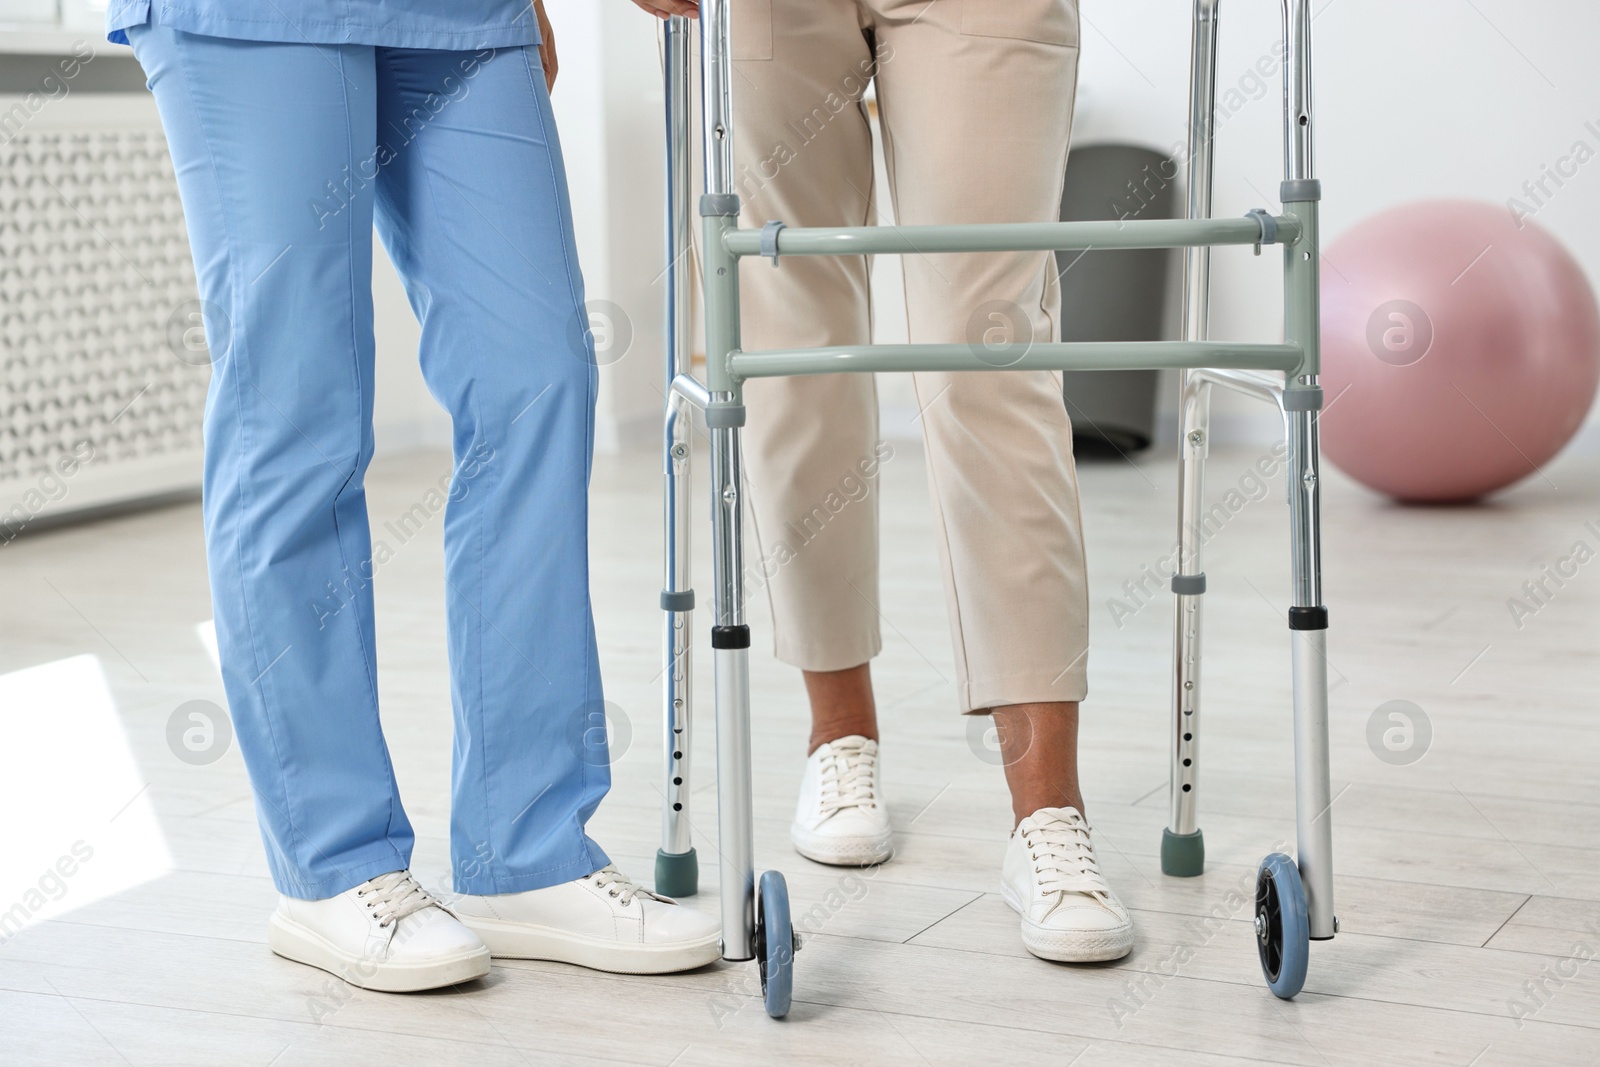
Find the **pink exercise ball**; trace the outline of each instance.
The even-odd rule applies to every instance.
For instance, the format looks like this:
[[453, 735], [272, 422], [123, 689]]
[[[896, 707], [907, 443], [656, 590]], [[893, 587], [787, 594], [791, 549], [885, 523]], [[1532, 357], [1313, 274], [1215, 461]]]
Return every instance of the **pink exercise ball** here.
[[1531, 475], [1570, 441], [1585, 420], [1600, 380], [1600, 312], [1581, 266], [1551, 234], [1503, 206], [1469, 201], [1428, 201], [1388, 210], [1355, 226], [1324, 249], [1322, 272], [1322, 379], [1327, 406], [1320, 420], [1325, 456], [1353, 479], [1401, 501], [1441, 503], [1470, 501]]

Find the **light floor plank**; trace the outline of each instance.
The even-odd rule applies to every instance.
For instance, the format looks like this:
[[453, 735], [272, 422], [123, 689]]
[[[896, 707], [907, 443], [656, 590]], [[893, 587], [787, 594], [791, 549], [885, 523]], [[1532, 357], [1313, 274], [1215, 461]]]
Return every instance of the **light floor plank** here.
[[[1561, 491], [1533, 481], [1478, 509], [1411, 510], [1383, 504], [1329, 472], [1325, 568], [1330, 608], [1336, 888], [1344, 934], [1315, 948], [1306, 993], [1288, 1004], [1262, 989], [1239, 886], [1246, 886], [1262, 853], [1293, 838], [1283, 510], [1274, 497], [1247, 505], [1209, 546], [1201, 811], [1211, 863], [1201, 879], [1165, 879], [1156, 858], [1165, 809], [1170, 604], [1158, 595], [1118, 622], [1109, 603], [1171, 546], [1174, 478], [1165, 458], [1081, 469], [1093, 591], [1091, 695], [1083, 714], [1084, 781], [1107, 872], [1136, 914], [1137, 949], [1119, 964], [1071, 968], [1028, 957], [996, 887], [1010, 815], [1000, 770], [951, 700], [952, 663], [919, 450], [899, 444], [882, 482], [884, 653], [875, 664], [896, 860], [872, 871], [835, 871], [794, 856], [786, 837], [808, 724], [795, 673], [772, 660], [766, 602], [753, 596], [757, 863], [787, 872], [805, 939], [792, 1018], [775, 1024], [761, 1011], [750, 965], [715, 965], [687, 975], [628, 979], [543, 963], [508, 963], [470, 988], [414, 998], [355, 991], [267, 952], [263, 918], [274, 902], [238, 751], [196, 768], [167, 750], [167, 717], [187, 699], [223, 700], [217, 674], [194, 628], [210, 617], [197, 506], [191, 503], [64, 528], [0, 548], [8, 611], [0, 619], [0, 675], [88, 653], [97, 659], [172, 864], [170, 872], [93, 896], [70, 886], [54, 917], [0, 943], [0, 1061], [9, 1064], [529, 1064], [1151, 1064], [1595, 1064], [1600, 1054], [1600, 964], [1579, 957], [1585, 944], [1600, 950], [1599, 660], [1594, 654], [1600, 579], [1583, 573], [1518, 629], [1505, 604], [1597, 516], [1600, 460], [1563, 459], [1550, 470]], [[598, 459], [592, 488], [594, 601], [608, 694], [632, 733], [613, 765], [614, 788], [591, 829], [621, 865], [647, 876], [659, 828], [657, 464], [649, 455]], [[402, 547], [378, 583], [380, 686], [391, 749], [418, 839], [414, 868], [441, 889], [448, 870], [449, 692], [443, 657], [441, 529], [434, 523]], [[715, 799], [707, 656], [701, 653], [692, 807], [706, 885], [688, 905], [714, 911]], [[1367, 720], [1381, 703], [1414, 700], [1433, 720], [1432, 748], [1409, 766], [1384, 764], [1367, 746]], [[374, 464], [368, 494], [375, 521], [400, 514], [449, 467], [448, 456], [426, 452]], [[73, 777], [70, 738], [64, 751], [0, 761], [44, 798], [92, 785]], [[1243, 476], [1253, 452], [1218, 450], [1207, 481], [1218, 494]], [[709, 589], [708, 556], [699, 552], [696, 583]]]

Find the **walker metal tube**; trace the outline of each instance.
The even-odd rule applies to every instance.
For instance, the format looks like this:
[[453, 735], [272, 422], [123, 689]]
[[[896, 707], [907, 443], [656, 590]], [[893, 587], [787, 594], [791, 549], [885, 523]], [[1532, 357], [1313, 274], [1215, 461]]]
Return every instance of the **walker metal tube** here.
[[908, 344], [839, 346], [792, 350], [767, 350], [733, 353], [729, 363], [734, 378], [741, 379], [846, 372], [915, 370], [940, 371], [966, 371], [1060, 369], [1153, 369], [1212, 366], [1288, 371], [1300, 366], [1304, 356], [1299, 346], [1221, 342], [1054, 342], [988, 346], [981, 344]]
[[[1211, 220], [1213, 200], [1215, 99], [1220, 0], [1196, 0], [1192, 45], [1186, 178], [1187, 190], [1187, 221]], [[1189, 248], [1185, 261], [1183, 318], [1185, 341], [1203, 341], [1208, 334], [1210, 262], [1210, 246], [1198, 245]]]
[[[736, 428], [713, 429], [712, 484], [718, 491], [713, 501], [713, 533], [716, 579], [716, 628], [713, 633], [714, 692], [716, 715], [719, 865], [724, 958], [732, 961], [752, 959], [754, 955], [755, 914], [754, 901], [753, 787], [751, 762], [748, 657], [749, 632], [743, 616], [740, 576], [742, 572], [742, 510], [739, 432]], [[719, 637], [731, 638], [723, 648]]]
[[[1329, 753], [1326, 645], [1328, 614], [1322, 600], [1320, 565], [1320, 491], [1318, 410], [1290, 410], [1287, 467], [1289, 471], [1292, 602], [1290, 617], [1292, 646], [1297, 825], [1297, 861], [1306, 895], [1309, 932], [1313, 939], [1330, 939], [1337, 932], [1332, 881], [1331, 784]], [[1285, 248], [1285, 336], [1302, 347], [1307, 359], [1290, 384], [1303, 390], [1316, 388], [1319, 365], [1319, 209], [1315, 198], [1291, 205], [1304, 219], [1305, 231], [1299, 243]], [[1302, 52], [1302, 62], [1309, 63], [1309, 51]]]
[[701, 50], [703, 155], [706, 193], [725, 194], [733, 192], [733, 135], [732, 128], [730, 0], [700, 0], [699, 13]]
[[667, 267], [664, 334], [665, 369], [664, 486], [664, 568], [662, 605], [665, 615], [663, 651], [663, 810], [661, 840], [656, 866], [656, 890], [668, 896], [693, 895], [698, 889], [698, 865], [692, 840], [691, 809], [693, 589], [691, 575], [690, 521], [690, 448], [692, 441], [692, 409], [674, 383], [688, 370], [691, 332], [692, 139], [689, 20], [675, 16], [666, 22], [664, 36], [665, 138], [667, 187], [665, 233]]
[[1337, 931], [1332, 882], [1331, 777], [1328, 756], [1328, 730], [1326, 630], [1292, 631], [1292, 673], [1295, 698], [1294, 741], [1297, 806], [1297, 862], [1306, 896], [1309, 935], [1314, 940], [1331, 939]]
[[[731, 230], [724, 239], [730, 252], [741, 257], [776, 254], [782, 256], [849, 256], [874, 254], [897, 255], [1007, 251], [1097, 249], [1141, 249], [1227, 245], [1242, 246], [1260, 243], [1262, 224], [1249, 216], [1235, 219], [1094, 221], [827, 228], [783, 227], [770, 237], [770, 247], [762, 248], [762, 230]], [[1274, 218], [1277, 241], [1294, 241], [1300, 231], [1298, 219], [1287, 215]]]
[[[1175, 597], [1172, 720], [1168, 826], [1162, 836], [1161, 867], [1168, 875], [1197, 876], [1204, 870], [1204, 840], [1197, 823], [1200, 717], [1202, 598], [1205, 587], [1200, 522], [1203, 507], [1204, 465], [1208, 450], [1210, 382], [1192, 369], [1181, 376], [1180, 401], [1178, 562], [1173, 583]], [[1187, 159], [1187, 219], [1210, 220], [1213, 200], [1215, 96], [1220, 0], [1195, 0], [1192, 42]], [[1184, 265], [1183, 339], [1190, 343], [1202, 343], [1208, 338], [1210, 247], [1190, 247]]]
[[702, 200], [708, 405], [706, 415], [712, 436], [711, 466], [715, 620], [712, 636], [715, 687], [720, 901], [724, 958], [733, 961], [753, 959], [755, 949], [755, 893], [748, 662], [749, 630], [744, 617], [742, 546], [741, 396], [738, 381], [731, 376], [728, 357], [739, 347], [738, 259], [726, 250], [726, 234], [737, 225], [737, 200], [732, 194], [731, 56], [728, 0], [700, 0], [701, 67], [704, 120], [706, 196]]
[[1194, 371], [1194, 375], [1213, 385], [1219, 385], [1240, 393], [1255, 397], [1282, 409], [1284, 386], [1282, 382], [1260, 373], [1216, 368], [1206, 368]]
[[685, 372], [675, 376], [669, 384], [670, 391], [695, 407], [703, 410], [711, 404], [711, 396], [709, 390], [689, 373]]
[[[692, 645], [693, 591], [690, 585], [689, 432], [691, 408], [674, 393], [667, 401], [665, 437], [665, 498], [664, 519], [665, 577], [663, 603], [665, 619], [663, 686], [664, 736], [664, 774], [661, 854], [666, 857], [685, 856], [694, 851], [690, 824], [692, 713]], [[671, 896], [691, 895], [696, 889], [675, 878], [670, 888], [661, 885], [658, 855], [658, 891]]]
[[[1163, 839], [1163, 867], [1166, 873], [1187, 876], [1202, 874], [1203, 849], [1196, 818], [1198, 762], [1202, 601], [1205, 580], [1201, 565], [1204, 463], [1208, 446], [1210, 380], [1189, 373], [1182, 393], [1179, 494], [1180, 518], [1177, 577], [1174, 583], [1176, 606], [1174, 646], [1174, 713], [1172, 745], [1169, 832]], [[1184, 838], [1183, 842], [1172, 842], [1171, 837]]]
[[[1284, 123], [1285, 127], [1285, 178], [1290, 181], [1307, 180], [1315, 177], [1312, 54], [1312, 22], [1314, 14], [1311, 0], [1283, 0], [1285, 55]], [[1214, 11], [1217, 0], [1199, 0], [1210, 5]]]

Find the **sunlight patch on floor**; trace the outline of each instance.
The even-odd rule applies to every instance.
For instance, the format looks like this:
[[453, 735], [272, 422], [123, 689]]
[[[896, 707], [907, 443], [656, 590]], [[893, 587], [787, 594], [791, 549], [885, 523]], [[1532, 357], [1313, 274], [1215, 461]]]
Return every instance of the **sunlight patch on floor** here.
[[7, 812], [6, 847], [0, 851], [0, 945], [26, 927], [123, 891], [166, 873], [172, 866], [171, 856], [152, 803], [147, 782], [133, 755], [102, 665], [97, 656], [84, 654], [0, 675], [0, 811]]

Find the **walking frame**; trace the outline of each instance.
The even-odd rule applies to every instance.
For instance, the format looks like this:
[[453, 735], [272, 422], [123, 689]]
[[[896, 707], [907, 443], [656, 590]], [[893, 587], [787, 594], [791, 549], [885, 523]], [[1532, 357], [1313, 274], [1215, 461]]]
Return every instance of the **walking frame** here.
[[[681, 897], [697, 891], [698, 869], [690, 822], [692, 612], [688, 504], [692, 408], [702, 410], [710, 434], [714, 573], [712, 645], [716, 733], [719, 876], [725, 960], [758, 960], [767, 1011], [781, 1017], [790, 1005], [794, 940], [781, 873], [754, 873], [748, 660], [750, 642], [743, 588], [742, 386], [752, 378], [839, 372], [1160, 369], [1182, 370], [1177, 573], [1170, 580], [1176, 604], [1169, 824], [1161, 842], [1162, 869], [1167, 875], [1192, 876], [1202, 872], [1205, 845], [1197, 823], [1201, 612], [1207, 579], [1201, 565], [1203, 484], [1211, 387], [1229, 387], [1276, 404], [1285, 422], [1293, 597], [1290, 609], [1298, 856], [1269, 855], [1258, 872], [1255, 914], [1258, 954], [1269, 986], [1278, 996], [1293, 997], [1304, 981], [1309, 941], [1334, 937], [1326, 663], [1327, 612], [1321, 600], [1319, 496], [1319, 181], [1314, 177], [1310, 0], [1283, 0], [1285, 173], [1281, 215], [1259, 209], [1240, 219], [1211, 218], [1219, 0], [1194, 0], [1186, 219], [846, 228], [738, 227], [740, 200], [734, 192], [729, 0], [700, 0], [700, 65], [705, 193], [700, 199], [707, 366], [703, 385], [690, 371], [691, 22], [674, 16], [665, 32], [668, 286], [666, 320], [664, 651], [665, 799], [655, 881], [660, 892]], [[1159, 342], [851, 345], [804, 350], [741, 350], [738, 264], [749, 257], [882, 255], [1180, 247], [1186, 249], [1182, 341]], [[1254, 344], [1213, 341], [1208, 336], [1210, 248], [1281, 244], [1284, 258], [1284, 343]]]

